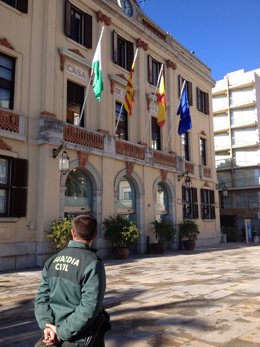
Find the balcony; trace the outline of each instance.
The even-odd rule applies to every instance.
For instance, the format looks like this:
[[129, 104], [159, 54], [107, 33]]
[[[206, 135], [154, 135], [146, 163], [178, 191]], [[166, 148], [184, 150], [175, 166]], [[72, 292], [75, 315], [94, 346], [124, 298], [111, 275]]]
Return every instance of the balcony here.
[[180, 160], [176, 154], [171, 154], [155, 150], [144, 145], [132, 143], [121, 139], [117, 139], [110, 135], [92, 131], [60, 121], [53, 117], [43, 115], [40, 117], [39, 136], [39, 143], [49, 143], [53, 145], [60, 145], [61, 143], [65, 143], [67, 148], [69, 148], [111, 157], [116, 157], [121, 160], [126, 160], [126, 158], [131, 161], [141, 161], [149, 165], [157, 164], [161, 166], [165, 167], [169, 170], [173, 169], [175, 171]]
[[115, 149], [117, 154], [130, 157], [135, 159], [144, 160], [145, 158], [145, 146], [134, 144], [127, 141], [121, 140], [116, 140], [116, 144]]
[[25, 124], [25, 120], [24, 116], [21, 115], [9, 110], [4, 109], [0, 109], [0, 135], [4, 137], [20, 139], [24, 139], [25, 134], [24, 133]]

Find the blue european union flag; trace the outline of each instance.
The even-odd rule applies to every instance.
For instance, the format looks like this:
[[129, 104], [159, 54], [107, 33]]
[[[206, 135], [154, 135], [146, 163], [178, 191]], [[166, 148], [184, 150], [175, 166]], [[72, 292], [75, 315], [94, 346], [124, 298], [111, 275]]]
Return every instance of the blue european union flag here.
[[186, 86], [185, 86], [182, 93], [180, 101], [180, 104], [177, 111], [177, 115], [180, 115], [180, 118], [178, 130], [178, 134], [181, 135], [185, 133], [187, 131], [192, 128], [192, 124], [190, 114], [188, 99], [187, 94]]

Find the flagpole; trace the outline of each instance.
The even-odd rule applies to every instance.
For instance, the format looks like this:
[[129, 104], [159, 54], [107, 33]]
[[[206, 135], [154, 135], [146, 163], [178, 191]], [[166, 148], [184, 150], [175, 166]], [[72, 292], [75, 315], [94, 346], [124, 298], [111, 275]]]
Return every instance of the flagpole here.
[[[84, 110], [85, 106], [89, 91], [92, 78], [93, 74], [93, 68], [91, 68], [91, 74], [90, 74], [88, 83], [86, 92], [84, 100], [81, 111], [79, 121], [79, 125], [80, 125]], [[101, 30], [101, 32], [96, 48], [96, 50], [102, 38], [105, 26], [103, 26]], [[94, 55], [95, 57], [95, 54]]]
[[150, 109], [147, 120], [145, 129], [142, 141], [143, 144], [145, 139], [145, 138], [151, 116], [152, 111], [154, 103], [155, 96], [157, 93], [161, 77], [163, 70], [163, 65], [162, 63], [158, 78], [156, 87], [153, 97], [152, 104], [150, 105]]
[[[163, 149], [167, 150], [167, 147], [171, 136], [171, 132], [174, 124], [175, 117], [179, 107], [179, 105], [178, 103], [178, 107], [174, 115], [171, 125], [168, 137], [166, 143], [165, 148]], [[186, 84], [186, 80], [184, 80], [182, 86], [179, 99], [179, 103], [180, 103], [180, 102], [184, 88]]]
[[[122, 112], [124, 103], [124, 101], [121, 105], [121, 106], [119, 114], [117, 121], [116, 126], [114, 130], [114, 134], [115, 136], [118, 127]], [[135, 54], [132, 65], [131, 66], [131, 70], [133, 65], [134, 66], [137, 56], [139, 48], [137, 48]]]

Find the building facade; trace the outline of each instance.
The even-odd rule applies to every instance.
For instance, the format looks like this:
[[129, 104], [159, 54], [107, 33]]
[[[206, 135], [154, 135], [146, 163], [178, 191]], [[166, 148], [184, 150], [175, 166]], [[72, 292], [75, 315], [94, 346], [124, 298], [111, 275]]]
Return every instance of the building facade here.
[[[260, 69], [247, 72], [241, 70], [229, 73], [225, 76], [223, 80], [217, 81], [213, 91], [214, 136], [215, 140], [215, 150], [217, 174], [219, 183], [221, 202], [221, 207], [220, 211], [222, 228], [232, 226], [236, 228], [236, 240], [245, 240], [245, 221], [250, 219], [252, 227], [254, 224], [256, 231], [260, 231], [260, 206], [259, 202], [260, 186], [259, 182], [260, 170], [259, 127], [260, 103]], [[222, 192], [226, 192], [225, 197]]]
[[[52, 220], [60, 217], [82, 213], [92, 213], [97, 217], [99, 228], [98, 237], [95, 244], [102, 256], [110, 256], [109, 244], [103, 237], [102, 221], [110, 215], [121, 214], [136, 222], [141, 233], [135, 252], [146, 253], [148, 244], [154, 240], [152, 221], [159, 218], [170, 218], [178, 224], [185, 218], [196, 219], [200, 229], [198, 244], [203, 245], [217, 244], [220, 240], [219, 203], [216, 188], [216, 174], [214, 156], [212, 108], [211, 104], [213, 81], [208, 67], [147, 17], [135, 1], [105, 0], [20, 0], [14, 1], [0, 0], [0, 144], [0, 244], [1, 270], [41, 265], [51, 252], [46, 232]], [[90, 80], [92, 59], [103, 27], [101, 46], [103, 85], [102, 99], [98, 102], [90, 86], [84, 109], [83, 104]], [[179, 119], [176, 115], [181, 87], [184, 79], [186, 82], [193, 125], [191, 130], [180, 137], [177, 133]], [[157, 125], [158, 105], [156, 87], [160, 68], [163, 63], [165, 86], [167, 119], [163, 127]], [[138, 51], [133, 76], [135, 103], [130, 117], [122, 106], [133, 58], [138, 47]], [[59, 171], [59, 165], [62, 158], [69, 159], [69, 170]], [[178, 239], [174, 247], [178, 247]]]

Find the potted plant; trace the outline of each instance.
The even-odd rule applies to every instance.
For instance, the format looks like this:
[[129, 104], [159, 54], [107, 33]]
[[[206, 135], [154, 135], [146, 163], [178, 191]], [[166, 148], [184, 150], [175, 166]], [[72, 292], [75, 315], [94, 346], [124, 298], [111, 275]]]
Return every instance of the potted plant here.
[[194, 249], [196, 245], [196, 241], [198, 236], [200, 232], [198, 228], [198, 226], [196, 222], [192, 220], [186, 219], [181, 223], [179, 225], [179, 235], [184, 248], [184, 249], [189, 250], [190, 250]]
[[57, 249], [55, 250], [60, 250], [67, 246], [70, 239], [71, 241], [72, 237], [71, 233], [72, 223], [72, 218], [66, 217], [62, 218], [60, 218], [53, 220], [47, 231], [47, 238], [51, 238], [52, 248]]
[[156, 220], [152, 222], [152, 223], [154, 227], [154, 232], [157, 243], [153, 243], [151, 244], [151, 248], [153, 253], [164, 253], [168, 246], [174, 242], [175, 241], [176, 229], [175, 225], [171, 220], [167, 219], [163, 219], [161, 220]]
[[104, 237], [110, 241], [113, 245], [112, 252], [114, 258], [119, 259], [123, 259], [128, 257], [129, 253], [129, 249], [128, 247], [135, 243], [140, 234], [135, 223], [122, 216], [119, 215], [115, 216], [111, 216], [103, 220], [103, 224], [105, 229]]

